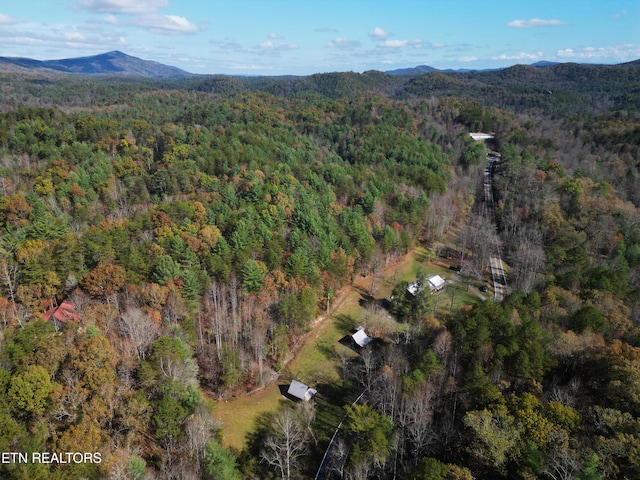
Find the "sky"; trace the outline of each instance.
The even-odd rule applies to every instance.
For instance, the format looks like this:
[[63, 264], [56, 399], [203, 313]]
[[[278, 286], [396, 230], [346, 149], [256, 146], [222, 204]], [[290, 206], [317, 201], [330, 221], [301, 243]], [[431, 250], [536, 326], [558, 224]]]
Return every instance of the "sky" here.
[[138, 57], [178, 67], [192, 73], [243, 75], [302, 75], [338, 71], [390, 70], [426, 65], [441, 69], [488, 69], [541, 61], [615, 64], [640, 59], [640, 0], [420, 0], [133, 0], [0, 0], [0, 56], [25, 57], [43, 60], [88, 56], [115, 50]]

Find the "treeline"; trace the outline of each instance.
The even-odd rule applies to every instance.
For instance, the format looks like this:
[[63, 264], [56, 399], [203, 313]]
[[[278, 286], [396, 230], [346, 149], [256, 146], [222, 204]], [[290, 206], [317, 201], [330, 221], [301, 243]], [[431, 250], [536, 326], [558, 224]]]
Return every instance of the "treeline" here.
[[589, 115], [607, 113], [613, 110], [637, 113], [640, 106], [638, 83], [640, 75], [640, 63], [636, 61], [617, 65], [595, 65], [567, 63], [537, 67], [526, 65], [516, 65], [502, 70], [458, 72], [436, 71], [418, 75], [392, 75], [378, 71], [368, 71], [361, 74], [350, 72], [334, 72], [301, 77], [292, 76], [270, 77], [238, 77], [219, 75], [196, 75], [180, 79], [161, 79], [134, 77], [103, 76], [83, 77], [45, 75], [3, 74], [0, 79], [4, 94], [1, 109], [14, 108], [25, 105], [40, 106], [64, 105], [77, 107], [92, 104], [125, 104], [141, 93], [160, 90], [175, 91], [189, 91], [224, 95], [253, 92], [265, 92], [278, 97], [293, 98], [319, 94], [330, 99], [343, 99], [368, 94], [400, 99], [453, 97], [471, 99], [499, 108], [536, 110], [556, 116], [583, 113]]

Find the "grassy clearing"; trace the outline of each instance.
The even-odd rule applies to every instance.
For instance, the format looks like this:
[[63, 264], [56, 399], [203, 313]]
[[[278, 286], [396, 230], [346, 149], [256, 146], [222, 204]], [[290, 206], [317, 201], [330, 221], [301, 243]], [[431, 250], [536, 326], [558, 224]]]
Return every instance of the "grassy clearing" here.
[[[295, 357], [288, 363], [279, 380], [261, 390], [249, 395], [217, 402], [217, 415], [223, 424], [223, 444], [240, 450], [245, 446], [247, 435], [255, 429], [257, 420], [262, 414], [276, 412], [286, 400], [282, 397], [279, 386], [295, 378], [318, 389], [316, 428], [318, 440], [330, 436], [343, 415], [342, 406], [351, 401], [345, 395], [341, 374], [341, 358], [358, 355], [338, 342], [352, 328], [366, 320], [367, 316], [363, 301], [371, 290], [373, 276], [357, 278], [352, 287], [346, 289], [335, 305], [330, 317], [316, 323], [298, 348]], [[446, 264], [434, 261], [432, 253], [420, 247], [415, 249], [376, 277], [373, 296], [377, 300], [389, 298], [393, 289], [399, 281], [414, 281], [421, 269], [427, 275], [438, 274], [450, 281], [455, 275]], [[476, 285], [469, 288], [463, 281], [449, 285], [453, 291], [446, 290], [439, 295], [434, 310], [439, 314], [454, 312], [461, 306], [482, 301]], [[405, 326], [387, 318], [388, 328], [399, 330]]]
[[217, 402], [216, 415], [223, 425], [222, 430], [223, 435], [222, 442], [225, 446], [234, 448], [239, 451], [244, 447], [247, 439], [247, 434], [254, 430], [257, 420], [262, 414], [277, 411], [284, 398], [280, 395], [279, 382], [274, 382], [263, 389], [248, 395]]
[[313, 385], [320, 383], [333, 383], [340, 380], [340, 375], [336, 367], [335, 352], [335, 346], [338, 341], [345, 334], [340, 332], [332, 318], [324, 320], [317, 326], [313, 330], [305, 339], [303, 344], [299, 349], [294, 359], [288, 364], [288, 368], [296, 378], [308, 384]]

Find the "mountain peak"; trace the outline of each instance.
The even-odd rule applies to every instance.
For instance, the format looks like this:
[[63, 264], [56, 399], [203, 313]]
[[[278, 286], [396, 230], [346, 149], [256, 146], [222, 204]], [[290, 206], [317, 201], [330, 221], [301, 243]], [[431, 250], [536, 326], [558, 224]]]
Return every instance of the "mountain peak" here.
[[417, 75], [437, 71], [439, 70], [435, 68], [427, 65], [420, 65], [415, 67], [409, 68], [398, 69], [384, 72], [390, 75]]
[[192, 75], [176, 67], [168, 66], [157, 62], [145, 60], [126, 54], [118, 50], [115, 50], [91, 56], [54, 60], [41, 61], [26, 58], [0, 57], [0, 72], [45, 73], [99, 75], [126, 75], [161, 78], [172, 77], [182, 77]]
[[554, 62], [543, 60], [541, 61], [539, 61], [532, 64], [530, 66], [534, 67], [543, 68], [556, 65], [558, 64], [558, 62]]

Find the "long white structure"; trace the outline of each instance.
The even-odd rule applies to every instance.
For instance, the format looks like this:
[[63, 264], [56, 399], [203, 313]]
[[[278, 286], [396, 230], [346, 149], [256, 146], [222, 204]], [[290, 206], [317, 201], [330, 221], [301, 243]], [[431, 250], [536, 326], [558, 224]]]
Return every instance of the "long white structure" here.
[[472, 138], [472, 139], [480, 141], [481, 140], [485, 140], [492, 139], [495, 137], [492, 135], [487, 133], [477, 132], [473, 132], [469, 134]]

